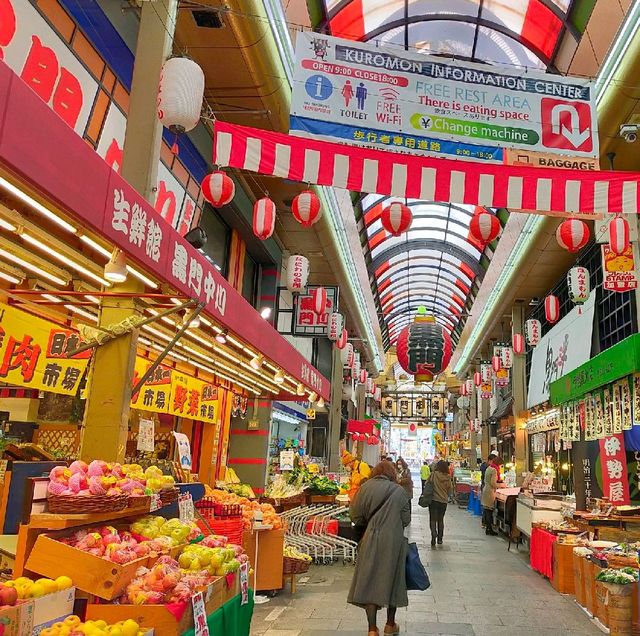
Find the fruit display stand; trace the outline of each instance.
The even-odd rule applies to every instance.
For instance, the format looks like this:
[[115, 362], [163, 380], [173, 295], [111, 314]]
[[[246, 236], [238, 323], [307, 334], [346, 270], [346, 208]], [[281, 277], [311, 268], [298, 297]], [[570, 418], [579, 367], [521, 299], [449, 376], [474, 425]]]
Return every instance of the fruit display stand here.
[[284, 543], [285, 528], [279, 529], [257, 529], [244, 531], [242, 545], [249, 558], [254, 574], [253, 589], [257, 591], [275, 591], [283, 588]]

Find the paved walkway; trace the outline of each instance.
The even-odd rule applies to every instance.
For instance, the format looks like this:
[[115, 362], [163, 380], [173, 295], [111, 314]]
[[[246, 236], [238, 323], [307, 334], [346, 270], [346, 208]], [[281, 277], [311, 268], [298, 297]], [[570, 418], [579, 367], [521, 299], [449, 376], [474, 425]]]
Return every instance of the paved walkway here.
[[[450, 504], [446, 513], [444, 545], [431, 549], [428, 533], [428, 513], [414, 504], [414, 517], [410, 529], [410, 539], [416, 542], [431, 579], [432, 586], [427, 592], [409, 592], [409, 608], [398, 610], [397, 618], [403, 635], [508, 636], [580, 636], [601, 634], [571, 597], [558, 594], [547, 581], [529, 568], [527, 555], [523, 550], [507, 552], [507, 544], [502, 538], [486, 537], [478, 519]], [[354, 566], [336, 564], [331, 566], [312, 566], [306, 583], [299, 585], [296, 595], [292, 597], [287, 589], [269, 602], [255, 607], [251, 636], [282, 636], [366, 636], [367, 628], [364, 610], [347, 605], [346, 598]], [[379, 613], [380, 632], [384, 623], [384, 611]]]

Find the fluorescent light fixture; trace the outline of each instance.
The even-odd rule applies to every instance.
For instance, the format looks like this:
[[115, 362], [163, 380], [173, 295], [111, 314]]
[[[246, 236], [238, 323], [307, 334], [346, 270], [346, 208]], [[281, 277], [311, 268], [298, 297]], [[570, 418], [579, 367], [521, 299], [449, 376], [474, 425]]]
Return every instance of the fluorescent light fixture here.
[[74, 234], [78, 231], [74, 226], [70, 224], [27, 194], [2, 177], [0, 177], [0, 186], [30, 206], [35, 210], [45, 216], [58, 225], [67, 231]]
[[215, 337], [215, 339], [218, 343], [223, 345], [227, 343], [227, 331], [225, 330], [218, 333]]
[[284, 373], [280, 370], [279, 370], [275, 373], [274, 378], [274, 382], [277, 384], [283, 384], [285, 379]]
[[112, 283], [122, 283], [126, 281], [128, 274], [126, 263], [126, 258], [124, 252], [118, 248], [115, 248], [108, 262], [104, 267], [104, 275], [106, 279]]
[[146, 325], [142, 325], [142, 329], [147, 331], [166, 341], [171, 341], [172, 337], [159, 330], [152, 327], [148, 324], [144, 324]]
[[66, 286], [68, 282], [54, 275], [39, 267], [1, 248], [0, 249], [0, 256], [10, 260], [11, 264], [18, 264], [26, 269], [35, 273], [50, 281], [62, 286]]
[[0, 219], [0, 228], [7, 230], [11, 232], [15, 232], [17, 228], [16, 226], [12, 224], [1, 218]]
[[261, 368], [264, 361], [264, 357], [260, 355], [255, 355], [251, 360], [249, 364], [252, 369], [258, 370]]
[[261, 309], [260, 314], [265, 320], [269, 318], [271, 315], [272, 311], [271, 307], [265, 307]]
[[69, 304], [65, 304], [64, 307], [70, 311], [77, 314], [89, 319], [95, 322], [98, 320], [97, 316], [83, 309]]
[[48, 300], [53, 303], [58, 303], [62, 302], [60, 299], [52, 295], [43, 293], [42, 295], [41, 293], [41, 298]]
[[45, 253], [69, 267], [99, 283], [100, 284], [108, 287], [110, 283], [83, 266], [59, 252], [55, 249], [32, 236], [24, 232], [21, 236], [26, 242], [36, 247]]
[[88, 300], [96, 304], [100, 304], [100, 299], [97, 297], [89, 294], [85, 294], [84, 297]]
[[20, 284], [22, 281], [22, 279], [16, 277], [2, 271], [0, 271], [0, 279], [1, 279], [13, 284]]
[[[146, 285], [154, 289], [158, 289], [159, 285], [154, 281], [135, 268], [127, 264], [126, 267], [128, 272], [137, 278]], [[79, 238], [85, 243], [104, 256], [109, 260], [111, 256], [111, 252], [95, 241], [86, 235], [83, 235]]]

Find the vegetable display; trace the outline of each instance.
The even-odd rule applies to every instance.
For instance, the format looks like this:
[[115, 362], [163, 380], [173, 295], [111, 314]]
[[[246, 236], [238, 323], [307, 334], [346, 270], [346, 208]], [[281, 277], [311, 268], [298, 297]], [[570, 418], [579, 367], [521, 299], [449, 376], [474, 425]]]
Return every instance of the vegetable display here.
[[638, 571], [633, 568], [625, 567], [627, 568], [615, 569], [610, 568], [601, 570], [596, 577], [597, 581], [622, 585], [632, 584], [638, 582]]

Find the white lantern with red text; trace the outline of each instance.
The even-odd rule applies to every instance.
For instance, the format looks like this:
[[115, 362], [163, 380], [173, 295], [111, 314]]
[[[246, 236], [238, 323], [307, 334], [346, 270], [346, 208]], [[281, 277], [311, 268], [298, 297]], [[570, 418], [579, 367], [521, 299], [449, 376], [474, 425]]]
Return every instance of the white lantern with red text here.
[[556, 231], [556, 237], [559, 245], [570, 252], [576, 252], [583, 248], [588, 242], [590, 236], [588, 226], [582, 221], [578, 219], [567, 219], [560, 224]]
[[376, 387], [374, 395], [374, 400], [379, 403], [381, 400], [381, 389], [380, 387]]
[[406, 205], [400, 202], [394, 202], [383, 209], [381, 216], [381, 222], [383, 226], [388, 232], [397, 237], [408, 230], [411, 225], [412, 219], [412, 214], [410, 208]]
[[569, 296], [573, 303], [579, 306], [583, 305], [588, 300], [590, 293], [590, 277], [588, 269], [579, 265], [570, 269], [567, 275], [567, 281]]
[[357, 381], [359, 381], [361, 369], [360, 353], [355, 351], [354, 358], [352, 368], [352, 377]]
[[316, 287], [311, 292], [312, 298], [312, 302], [313, 310], [316, 315], [321, 316], [327, 312], [328, 306], [327, 290], [323, 287]]
[[327, 326], [327, 336], [331, 341], [336, 342], [340, 337], [344, 328], [344, 318], [341, 313], [336, 312], [332, 312], [328, 317]]
[[348, 343], [348, 333], [346, 329], [343, 329], [340, 334], [337, 340], [336, 341], [336, 347], [340, 350], [344, 350]]
[[476, 371], [474, 374], [473, 380], [476, 387], [480, 387], [482, 383], [482, 376], [480, 372]]
[[367, 378], [366, 383], [366, 393], [368, 396], [372, 396], [374, 394], [374, 390], [375, 384], [372, 378]]
[[526, 339], [528, 346], [534, 347], [538, 345], [541, 337], [541, 324], [539, 320], [535, 319], [530, 319], [525, 322]]
[[480, 211], [472, 216], [469, 226], [469, 230], [471, 235], [475, 240], [483, 245], [490, 243], [496, 239], [500, 233], [501, 226], [499, 219], [495, 216], [485, 211]]
[[229, 203], [233, 198], [235, 194], [235, 183], [224, 171], [214, 171], [204, 177], [201, 183], [201, 190], [205, 200], [215, 207], [220, 207]]
[[292, 212], [295, 219], [305, 227], [310, 227], [320, 219], [322, 213], [320, 201], [316, 194], [308, 189], [299, 194], [293, 199], [292, 206]]
[[503, 345], [500, 352], [501, 364], [502, 368], [509, 369], [513, 366], [513, 349], [507, 345]]
[[623, 255], [627, 250], [630, 243], [630, 230], [628, 221], [620, 216], [616, 216], [608, 223], [609, 247], [612, 252], [617, 255]]
[[200, 122], [205, 83], [204, 73], [197, 63], [186, 57], [174, 57], [169, 59], [163, 64], [160, 75], [157, 100], [157, 112], [161, 124], [178, 135], [191, 130]]
[[525, 347], [524, 336], [521, 334], [516, 333], [512, 335], [513, 351], [515, 355], [521, 355], [525, 352]]
[[354, 360], [354, 349], [352, 344], [347, 342], [344, 348], [341, 349], [341, 358], [343, 365], [348, 368], [352, 368]]
[[474, 384], [473, 379], [466, 379], [464, 383], [466, 388], [467, 394], [468, 396], [472, 395], [474, 387]]
[[255, 202], [253, 209], [253, 232], [255, 236], [262, 240], [266, 240], [271, 237], [275, 228], [276, 212], [276, 207], [274, 202], [267, 197], [263, 197]]
[[490, 362], [486, 361], [482, 361], [480, 367], [481, 378], [483, 384], [487, 383], [492, 381], [493, 376], [493, 370]]
[[287, 261], [287, 290], [293, 293], [301, 293], [305, 291], [309, 273], [309, 262], [307, 258], [301, 255], [291, 255]]
[[558, 298], [554, 295], [548, 295], [545, 299], [544, 303], [545, 311], [545, 317], [548, 323], [553, 324], [557, 322], [560, 316], [560, 307]]
[[498, 355], [494, 355], [491, 360], [491, 365], [494, 372], [495, 373], [496, 373], [500, 370], [501, 366], [501, 357]]

